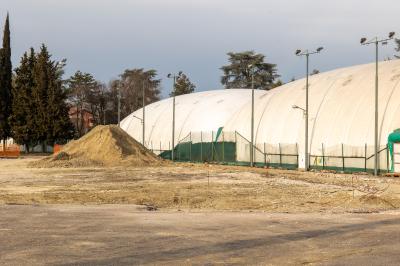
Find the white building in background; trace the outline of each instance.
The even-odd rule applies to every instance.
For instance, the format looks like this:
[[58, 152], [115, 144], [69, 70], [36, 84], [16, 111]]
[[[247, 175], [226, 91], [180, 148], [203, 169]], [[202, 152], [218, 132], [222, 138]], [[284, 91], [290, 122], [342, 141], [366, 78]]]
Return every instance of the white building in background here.
[[[375, 64], [366, 64], [331, 71], [311, 76], [309, 93], [309, 142], [311, 155], [332, 155], [359, 156], [372, 155], [374, 148], [374, 110]], [[201, 132], [217, 131], [221, 126], [225, 132], [237, 132], [250, 141], [251, 90], [243, 89], [232, 89], [201, 92], [176, 97], [176, 122], [175, 145], [191, 132]], [[296, 145], [299, 156], [299, 166], [304, 168], [304, 116], [301, 110], [292, 108], [293, 104], [305, 108], [305, 78], [284, 85], [269, 91], [255, 91], [255, 143], [260, 150], [266, 147], [276, 150], [277, 145]], [[400, 60], [393, 60], [379, 63], [379, 146], [383, 148], [387, 145], [387, 137], [394, 130], [400, 127]], [[145, 141], [148, 148], [151, 144], [158, 148], [161, 142], [162, 149], [168, 149], [171, 142], [172, 122], [172, 100], [170, 98], [152, 104], [146, 107], [146, 132]], [[142, 140], [142, 128], [141, 121], [135, 117], [142, 118], [142, 110], [138, 110], [121, 121], [121, 127], [129, 134], [141, 143]], [[380, 159], [381, 169], [387, 160], [385, 156]], [[360, 160], [355, 167], [363, 168], [364, 163]], [[368, 168], [373, 168], [373, 160], [368, 160]]]

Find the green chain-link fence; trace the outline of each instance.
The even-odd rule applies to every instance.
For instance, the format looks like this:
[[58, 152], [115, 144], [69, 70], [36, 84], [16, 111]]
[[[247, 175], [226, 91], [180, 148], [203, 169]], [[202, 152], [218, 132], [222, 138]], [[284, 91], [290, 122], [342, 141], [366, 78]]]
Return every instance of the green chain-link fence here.
[[[366, 144], [362, 147], [347, 145], [341, 144], [343, 145], [332, 146], [326, 149], [323, 143], [314, 155], [310, 155], [310, 168], [318, 170], [332, 170], [351, 173], [352, 172], [365, 172], [374, 173], [374, 146], [370, 146]], [[390, 172], [390, 159], [388, 146], [386, 145], [380, 147], [378, 151], [378, 169], [380, 173], [385, 173]]]
[[[224, 132], [221, 127], [218, 131], [202, 132], [191, 132], [184, 138], [179, 141], [174, 150], [175, 161], [188, 162], [204, 162], [237, 165], [250, 165], [250, 141], [237, 132]], [[327, 149], [322, 143], [320, 148], [314, 150], [310, 157], [310, 168], [317, 170], [333, 170], [343, 172], [373, 172], [374, 164], [374, 147], [366, 145], [362, 147], [348, 145], [344, 145], [331, 146]], [[297, 169], [299, 166], [299, 153], [297, 144], [279, 144], [255, 143], [253, 151], [254, 165], [260, 167], [270, 167], [290, 169]], [[390, 171], [390, 161], [389, 151], [387, 145], [380, 147], [379, 153], [379, 171], [382, 173]], [[151, 149], [157, 154], [166, 159], [171, 159], [171, 150], [162, 150], [160, 142], [160, 150], [151, 145]]]
[[[176, 161], [191, 162], [211, 162], [223, 164], [242, 165], [250, 165], [250, 141], [237, 132], [224, 132], [221, 127], [218, 131], [204, 132], [191, 132], [184, 138], [180, 140], [174, 150], [174, 156]], [[263, 143], [258, 143], [254, 145], [254, 164], [257, 166], [280, 167], [293, 169], [298, 168], [298, 155], [297, 144], [282, 144], [274, 145]], [[171, 159], [171, 150], [153, 150], [163, 158], [167, 159]]]

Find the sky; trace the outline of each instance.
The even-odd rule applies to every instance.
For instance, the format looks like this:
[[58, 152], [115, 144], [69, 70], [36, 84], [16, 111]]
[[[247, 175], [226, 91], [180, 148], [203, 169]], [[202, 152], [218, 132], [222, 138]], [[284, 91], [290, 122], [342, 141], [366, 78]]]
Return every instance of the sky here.
[[[400, 39], [400, 22], [399, 17], [400, 1], [396, 0], [257, 0], [0, 0], [0, 25], [2, 29], [6, 15], [9, 11], [12, 37], [13, 66], [17, 67], [22, 53], [32, 47], [38, 49], [42, 43], [46, 43], [55, 60], [67, 58], [66, 79], [78, 70], [90, 73], [98, 80], [107, 83], [127, 69], [137, 68], [156, 69], [162, 81], [162, 96], [166, 98], [171, 90], [172, 81], [166, 78], [167, 74], [182, 71], [188, 75], [199, 91], [221, 89], [220, 78], [222, 73], [220, 67], [227, 64], [227, 52], [237, 52], [251, 50], [266, 55], [266, 61], [277, 64], [277, 68], [282, 80], [286, 82], [293, 78], [299, 79], [305, 76], [305, 59], [293, 55], [296, 49], [314, 49], [320, 46], [325, 48], [322, 53], [310, 58], [310, 68], [323, 71], [370, 62], [374, 61], [374, 48], [370, 46], [360, 46], [360, 38], [386, 37], [390, 31], [397, 31]], [[380, 60], [395, 54], [393, 42], [380, 49]]]

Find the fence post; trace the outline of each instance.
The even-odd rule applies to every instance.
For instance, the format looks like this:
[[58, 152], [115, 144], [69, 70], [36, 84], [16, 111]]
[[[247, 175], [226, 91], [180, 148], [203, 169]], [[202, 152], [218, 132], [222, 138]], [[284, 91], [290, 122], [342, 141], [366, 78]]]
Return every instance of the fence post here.
[[342, 170], [344, 173], [345, 169], [345, 164], [344, 151], [344, 147], [343, 142], [341, 146], [342, 146]]
[[389, 173], [389, 151], [388, 142], [386, 145], [386, 155], [387, 159], [386, 157], [387, 161], [387, 173]]
[[296, 141], [296, 150], [297, 164], [297, 169], [299, 166], [299, 155], [298, 148], [298, 144]]
[[190, 140], [189, 153], [189, 161], [192, 162], [192, 140], [191, 136], [192, 136], [190, 131], [190, 138], [189, 142]]
[[225, 153], [224, 148], [224, 141], [225, 143], [224, 138], [224, 133], [222, 130], [222, 163], [226, 162], [225, 161], [225, 159], [224, 154], [225, 156], [224, 151]]
[[160, 155], [162, 151], [162, 149], [161, 140], [160, 142]]
[[211, 146], [211, 161], [214, 161], [214, 135], [212, 130]]
[[237, 144], [238, 146], [237, 141], [237, 133], [236, 130], [234, 135], [235, 137], [235, 155], [234, 153], [235, 159], [235, 163], [237, 163]]
[[278, 143], [279, 149], [279, 162], [281, 168], [282, 166], [282, 158], [281, 145], [282, 144]]
[[266, 160], [266, 144], [264, 141], [264, 150], [263, 148], [264, 156], [264, 165], [266, 166], [267, 165]]
[[365, 158], [364, 156], [365, 160], [364, 167], [366, 173], [367, 171], [367, 145], [365, 142]]
[[322, 142], [322, 169], [325, 169], [325, 159], [324, 150], [324, 146]]

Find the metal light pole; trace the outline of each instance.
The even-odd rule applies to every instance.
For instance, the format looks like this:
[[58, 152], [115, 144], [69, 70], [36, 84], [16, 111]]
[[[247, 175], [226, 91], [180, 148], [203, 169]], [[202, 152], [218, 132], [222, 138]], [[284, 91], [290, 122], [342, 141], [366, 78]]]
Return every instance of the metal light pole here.
[[254, 165], [254, 76], [253, 65], [249, 65], [248, 68], [250, 72], [251, 70], [251, 136], [250, 155], [250, 167], [253, 167]]
[[142, 144], [145, 148], [145, 82], [143, 79], [142, 86], [142, 112], [143, 110], [142, 119]]
[[378, 69], [378, 63], [379, 57], [378, 53], [379, 51], [378, 46], [379, 48], [379, 43], [382, 43], [382, 45], [386, 45], [388, 41], [393, 39], [395, 32], [390, 32], [388, 36], [388, 38], [382, 39], [378, 39], [378, 37], [373, 38], [371, 41], [367, 41], [367, 38], [361, 38], [361, 42], [360, 40], [361, 45], [366, 45], [375, 44], [375, 66], [376, 70], [375, 77], [375, 109], [374, 128], [374, 175], [377, 176], [378, 174], [378, 140], [378, 119], [379, 121], [378, 112], [378, 88], [379, 84]]
[[176, 80], [177, 77], [181, 76], [182, 72], [181, 71], [177, 74], [179, 75], [173, 74], [168, 74], [167, 77], [173, 79], [173, 101], [172, 120], [172, 137], [171, 144], [172, 142], [171, 158], [173, 162], [175, 158], [174, 156], [175, 138], [175, 96], [174, 92], [175, 88]]
[[310, 52], [308, 50], [302, 51], [297, 49], [295, 55], [300, 56], [306, 56], [306, 106], [304, 111], [305, 121], [305, 170], [308, 171], [309, 169], [309, 162], [308, 139], [309, 139], [308, 135], [308, 131], [309, 111], [309, 57], [310, 55], [320, 53], [323, 49], [323, 47], [320, 47], [314, 51]]

